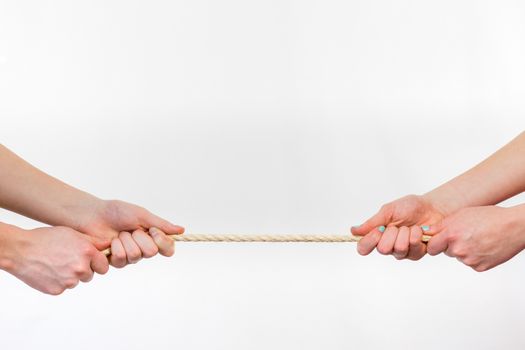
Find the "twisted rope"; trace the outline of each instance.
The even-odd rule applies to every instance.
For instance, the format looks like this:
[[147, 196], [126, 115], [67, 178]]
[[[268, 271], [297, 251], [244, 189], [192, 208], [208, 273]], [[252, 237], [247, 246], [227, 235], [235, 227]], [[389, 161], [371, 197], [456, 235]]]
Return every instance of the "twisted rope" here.
[[176, 241], [187, 242], [322, 242], [326, 243], [335, 242], [356, 242], [361, 238], [351, 235], [337, 235], [307, 234], [184, 234], [182, 235], [171, 235], [169, 237]]
[[[278, 242], [295, 242], [318, 243], [331, 243], [358, 242], [362, 237], [349, 234], [347, 235], [323, 234], [183, 234], [181, 235], [168, 235], [169, 238], [179, 242], [269, 242], [273, 243]], [[422, 242], [427, 242], [430, 240], [430, 236], [422, 235]], [[102, 252], [107, 256], [111, 255], [111, 250], [108, 248]]]

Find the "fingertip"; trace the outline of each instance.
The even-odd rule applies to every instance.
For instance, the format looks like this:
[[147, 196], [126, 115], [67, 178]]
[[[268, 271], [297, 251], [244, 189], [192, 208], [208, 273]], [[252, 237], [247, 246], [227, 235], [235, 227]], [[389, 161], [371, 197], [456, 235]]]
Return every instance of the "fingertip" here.
[[437, 250], [434, 244], [431, 239], [427, 244], [427, 253], [432, 256], [434, 256], [438, 255], [439, 252]]
[[351, 233], [357, 235], [363, 235], [367, 233], [365, 230], [367, 228], [363, 225], [355, 225], [357, 226], [352, 226], [350, 229]]
[[149, 231], [152, 237], [158, 248], [159, 253], [164, 256], [170, 257], [174, 254], [175, 244], [174, 240], [167, 235], [162, 231], [152, 226]]
[[181, 226], [172, 224], [173, 228], [173, 232], [176, 234], [183, 234], [185, 232], [185, 228]]
[[101, 263], [100, 271], [98, 273], [102, 275], [105, 275], [109, 270], [109, 261], [104, 257], [105, 262], [102, 265]]
[[175, 246], [174, 241], [170, 248], [165, 251], [165, 254], [162, 254], [166, 257], [172, 257], [174, 255], [175, 251]]
[[362, 244], [358, 243], [357, 247], [357, 251], [359, 255], [364, 256], [369, 255], [371, 251], [371, 250], [367, 248], [367, 247]]

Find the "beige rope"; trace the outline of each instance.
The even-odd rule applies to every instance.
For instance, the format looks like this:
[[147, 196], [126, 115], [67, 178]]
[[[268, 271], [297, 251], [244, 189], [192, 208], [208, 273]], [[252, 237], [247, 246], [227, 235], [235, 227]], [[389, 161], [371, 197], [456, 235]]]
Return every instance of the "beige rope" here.
[[[350, 234], [346, 235], [322, 234], [184, 234], [180, 235], [167, 235], [175, 241], [184, 242], [296, 242], [319, 243], [332, 243], [353, 242], [357, 242], [363, 237], [359, 236], [354, 236]], [[430, 236], [422, 235], [422, 242], [427, 242], [430, 240]], [[101, 252], [107, 256], [111, 255], [111, 251], [109, 248]]]

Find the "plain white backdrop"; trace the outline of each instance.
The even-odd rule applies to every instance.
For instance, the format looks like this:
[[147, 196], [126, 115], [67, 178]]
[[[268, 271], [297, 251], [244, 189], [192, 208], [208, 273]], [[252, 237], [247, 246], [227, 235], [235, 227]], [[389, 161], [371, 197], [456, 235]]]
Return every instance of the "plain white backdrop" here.
[[[525, 129], [525, 4], [520, 1], [332, 1], [240, 1], [0, 1], [0, 141], [43, 170], [97, 196], [131, 201], [186, 227], [188, 232], [225, 233], [344, 233], [376, 211], [381, 204], [409, 193], [424, 193], [475, 164]], [[425, 258], [415, 263], [378, 255], [359, 257], [353, 244], [179, 244], [173, 259], [157, 257], [106, 275], [55, 298], [40, 294], [6, 273], [0, 273], [0, 336], [2, 349], [332, 349], [495, 349], [522, 349], [525, 345], [524, 256], [518, 256], [503, 266], [480, 274], [445, 256]], [[30, 228], [40, 224], [2, 210], [0, 220]], [[505, 205], [520, 203], [517, 197]]]

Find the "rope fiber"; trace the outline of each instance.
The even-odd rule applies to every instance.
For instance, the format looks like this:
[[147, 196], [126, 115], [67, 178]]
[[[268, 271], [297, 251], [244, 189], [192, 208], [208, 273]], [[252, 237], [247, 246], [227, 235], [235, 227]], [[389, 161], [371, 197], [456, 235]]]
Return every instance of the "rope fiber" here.
[[[321, 243], [333, 243], [358, 242], [362, 237], [349, 234], [347, 235], [323, 234], [183, 234], [179, 235], [168, 235], [172, 240], [179, 242], [265, 242], [269, 243], [288, 242]], [[422, 235], [422, 242], [427, 242], [430, 240], [430, 236]], [[107, 256], [111, 255], [111, 251], [109, 248], [101, 252]]]

